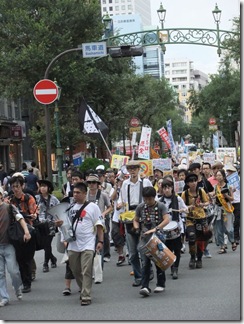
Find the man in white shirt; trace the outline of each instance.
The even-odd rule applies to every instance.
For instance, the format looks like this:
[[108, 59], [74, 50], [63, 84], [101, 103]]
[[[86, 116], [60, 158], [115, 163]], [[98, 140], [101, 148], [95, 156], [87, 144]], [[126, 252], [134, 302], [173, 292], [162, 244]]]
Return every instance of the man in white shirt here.
[[[75, 240], [68, 243], [69, 264], [73, 274], [81, 291], [80, 296], [82, 306], [89, 305], [91, 304], [91, 298], [92, 276], [94, 252], [100, 253], [103, 247], [103, 224], [104, 224], [99, 207], [95, 203], [86, 201], [87, 193], [87, 184], [79, 182], [74, 187], [73, 194], [75, 203], [71, 211], [74, 215], [72, 225]], [[98, 236], [98, 241], [95, 247], [96, 235]]]
[[[147, 179], [141, 179], [139, 174], [140, 168], [140, 163], [137, 161], [130, 160], [126, 166], [127, 170], [130, 174], [130, 178], [124, 181], [122, 185], [118, 201], [117, 208], [118, 210], [124, 206], [126, 210], [135, 210], [138, 205], [142, 202], [142, 188], [145, 187], [152, 186], [151, 180]], [[135, 232], [133, 228], [133, 223], [129, 224], [126, 224], [126, 241], [128, 246], [129, 254], [129, 260], [132, 266], [134, 274], [134, 281], [132, 286], [136, 287], [141, 285], [142, 274], [141, 270], [141, 266], [138, 252], [137, 248], [139, 241], [139, 236]]]

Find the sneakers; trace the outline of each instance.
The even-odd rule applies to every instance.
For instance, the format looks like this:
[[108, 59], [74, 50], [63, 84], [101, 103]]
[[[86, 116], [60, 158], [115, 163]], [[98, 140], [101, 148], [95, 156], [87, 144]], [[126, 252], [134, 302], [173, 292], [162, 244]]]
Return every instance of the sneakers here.
[[203, 255], [207, 258], [212, 258], [212, 257], [208, 249], [205, 249], [203, 253]]
[[0, 303], [0, 307], [3, 307], [9, 304], [9, 301], [7, 299], [3, 299]]
[[189, 268], [191, 269], [195, 269], [196, 263], [195, 259], [192, 259], [191, 257], [189, 264]]
[[135, 280], [132, 284], [133, 287], [137, 287], [141, 285], [141, 280], [137, 279], [139, 280]]
[[145, 296], [145, 297], [150, 295], [151, 291], [151, 289], [149, 288], [143, 287], [145, 288], [141, 288], [139, 292], [140, 295]]
[[29, 286], [24, 286], [23, 290], [22, 288], [22, 293], [27, 293], [31, 292], [31, 287]]
[[182, 244], [181, 253], [183, 253], [184, 254], [186, 250], [186, 248], [185, 244]]
[[63, 291], [63, 293], [62, 291], [63, 296], [67, 296], [71, 295], [71, 289], [66, 287]]
[[44, 263], [43, 266], [43, 272], [49, 272], [49, 268], [47, 263]]
[[110, 258], [108, 257], [104, 257], [103, 260], [105, 262], [110, 262]]
[[53, 260], [51, 260], [51, 268], [56, 268], [57, 266], [57, 259], [55, 256]]
[[22, 300], [22, 296], [23, 298], [22, 293], [22, 292], [21, 288], [20, 288], [16, 290], [16, 296], [18, 300]]
[[196, 268], [202, 268], [202, 260], [197, 260], [196, 263]]
[[154, 293], [159, 293], [164, 291], [166, 289], [164, 287], [158, 286], [154, 289]]
[[118, 261], [116, 264], [118, 266], [122, 265], [125, 261], [125, 257], [123, 256], [119, 256]]

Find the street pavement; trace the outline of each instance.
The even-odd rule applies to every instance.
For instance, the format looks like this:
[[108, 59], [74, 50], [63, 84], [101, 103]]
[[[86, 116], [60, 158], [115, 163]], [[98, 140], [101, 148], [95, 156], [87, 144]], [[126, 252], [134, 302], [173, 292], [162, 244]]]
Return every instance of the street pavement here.
[[23, 301], [17, 301], [11, 286], [9, 275], [7, 275], [8, 287], [11, 298], [10, 304], [0, 308], [0, 319], [6, 321], [50, 321], [54, 320], [61, 321], [98, 321], [102, 320], [109, 321], [132, 321], [136, 320], [143, 321], [152, 321], [157, 320], [166, 321], [197, 320], [220, 321], [236, 321], [241, 319], [241, 288], [240, 265], [240, 247], [233, 253], [230, 243], [226, 254], [220, 255], [216, 252], [220, 249], [213, 243], [208, 245], [213, 258], [203, 258], [203, 269], [188, 270], [189, 256], [187, 252], [182, 255], [179, 271], [179, 280], [171, 280], [170, 269], [166, 270], [166, 290], [160, 294], [153, 293], [156, 283], [155, 277], [150, 283], [152, 294], [148, 297], [139, 296], [140, 287], [132, 287], [133, 277], [130, 276], [131, 267], [127, 262], [121, 267], [116, 267], [117, 255], [112, 246], [111, 248], [112, 260], [104, 265], [104, 281], [100, 284], [94, 284], [92, 290], [92, 305], [80, 307], [79, 293], [76, 281], [72, 280], [72, 295], [63, 297], [62, 291], [65, 287], [64, 283], [65, 265], [60, 263], [63, 255], [57, 252], [54, 239], [53, 244], [54, 253], [58, 259], [58, 267], [46, 273], [42, 273], [43, 251], [36, 252], [35, 257], [37, 268], [37, 279], [33, 282], [31, 293], [23, 294]]

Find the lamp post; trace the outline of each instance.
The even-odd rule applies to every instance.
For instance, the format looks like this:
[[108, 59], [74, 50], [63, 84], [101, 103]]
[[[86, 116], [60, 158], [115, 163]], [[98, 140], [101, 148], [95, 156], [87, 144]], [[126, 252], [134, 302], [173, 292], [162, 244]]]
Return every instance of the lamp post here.
[[[63, 159], [63, 155], [61, 146], [60, 141], [59, 119], [59, 115], [58, 100], [60, 99], [61, 93], [61, 88], [57, 85], [58, 87], [58, 98], [55, 102], [55, 106], [54, 115], [56, 130], [56, 152], [58, 164], [58, 186], [60, 190], [62, 187], [62, 177]], [[57, 83], [56, 79], [54, 82], [57, 84]]]
[[218, 7], [216, 2], [215, 8], [212, 12], [215, 22], [217, 26], [217, 34], [218, 48], [217, 53], [220, 57], [221, 53], [220, 44], [219, 29], [219, 25], [221, 16], [221, 11]]
[[109, 15], [107, 11], [106, 15], [103, 16], [102, 21], [103, 19], [104, 29], [104, 35], [107, 40], [109, 37], [113, 35], [113, 21], [111, 17]]
[[[159, 20], [161, 24], [161, 29], [164, 29], [164, 23], [166, 14], [166, 10], [163, 6], [161, 2], [160, 5], [160, 6], [158, 10], [157, 11], [157, 15], [158, 13]], [[161, 48], [164, 54], [165, 54], [166, 50], [166, 47], [164, 43], [162, 46], [161, 44]]]
[[227, 112], [228, 117], [229, 129], [229, 143], [230, 147], [232, 146], [231, 133], [231, 124], [232, 108], [229, 106], [228, 105]]
[[157, 11], [157, 12], [159, 19], [160, 23], [161, 21], [161, 29], [164, 29], [164, 24], [166, 13], [166, 8], [165, 10], [162, 4], [161, 2], [160, 7]]

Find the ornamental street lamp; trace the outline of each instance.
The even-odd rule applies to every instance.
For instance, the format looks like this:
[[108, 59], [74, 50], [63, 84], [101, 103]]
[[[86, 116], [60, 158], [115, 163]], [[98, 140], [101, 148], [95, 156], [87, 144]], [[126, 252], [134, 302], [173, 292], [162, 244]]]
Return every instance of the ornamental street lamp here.
[[161, 2], [160, 7], [157, 11], [157, 12], [159, 19], [160, 23], [161, 21], [161, 29], [164, 29], [164, 24], [166, 13], [166, 8], [165, 10], [162, 4]]
[[229, 129], [229, 143], [230, 147], [232, 146], [231, 133], [231, 124], [232, 108], [229, 106], [228, 105], [227, 112], [228, 117]]
[[215, 8], [212, 12], [215, 22], [217, 26], [217, 34], [218, 48], [217, 53], [220, 57], [221, 53], [220, 44], [219, 29], [219, 25], [221, 16], [221, 11], [218, 7], [216, 2]]
[[105, 38], [110, 38], [108, 37], [113, 36], [113, 21], [111, 17], [109, 15], [107, 11], [106, 15], [103, 16], [102, 21], [103, 19], [104, 28], [104, 32]]
[[[157, 12], [159, 19], [159, 20], [161, 24], [161, 29], [164, 29], [164, 23], [166, 14], [166, 10], [163, 6], [161, 2], [160, 7], [157, 11]], [[165, 44], [162, 44], [161, 47], [163, 53], [165, 54], [166, 50], [166, 48]]]
[[[63, 155], [61, 146], [60, 141], [59, 119], [59, 115], [58, 100], [60, 99], [61, 93], [61, 88], [57, 85], [58, 87], [58, 97], [56, 101], [55, 102], [55, 108], [54, 115], [56, 130], [56, 152], [58, 164], [58, 186], [60, 190], [62, 187], [62, 177], [63, 159]], [[56, 79], [54, 82], [57, 84], [57, 83]]]

